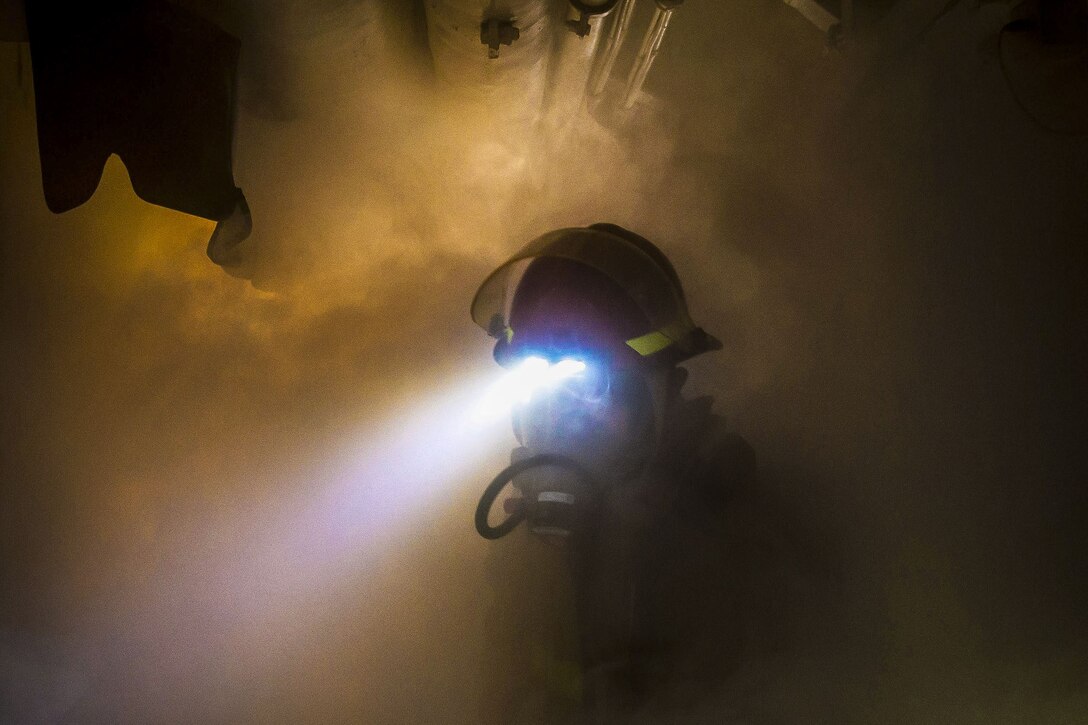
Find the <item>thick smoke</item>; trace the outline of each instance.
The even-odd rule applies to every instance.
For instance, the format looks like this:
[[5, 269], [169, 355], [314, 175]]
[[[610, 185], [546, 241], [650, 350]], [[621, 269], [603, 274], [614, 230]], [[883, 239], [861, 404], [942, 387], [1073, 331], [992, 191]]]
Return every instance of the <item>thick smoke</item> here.
[[[479, 118], [448, 114], [432, 94], [422, 11], [390, 2], [250, 3], [225, 14], [244, 39], [235, 175], [253, 207], [252, 284], [226, 275], [202, 255], [211, 223], [144, 204], [133, 196], [122, 163], [112, 158], [94, 199], [62, 217], [48, 214], [40, 191], [27, 46], [0, 45], [4, 135], [0, 195], [4, 303], [3, 556], [5, 595], [0, 624], [0, 698], [6, 719], [29, 722], [143, 721], [474, 722], [509, 682], [495, 675], [485, 554], [469, 520], [478, 490], [506, 455], [509, 433], [459, 431], [451, 395], [492, 372], [489, 344], [466, 314], [477, 281], [525, 240], [553, 227], [614, 220], [659, 242], [679, 268], [697, 321], [726, 341], [726, 351], [692, 363], [692, 391], [716, 394], [720, 408], [757, 449], [767, 485], [817, 537], [834, 605], [797, 615], [806, 646], [788, 662], [762, 663], [698, 706], [710, 722], [741, 716], [737, 703], [764, 702], [748, 720], [775, 722], [1073, 722], [1085, 709], [1084, 462], [1084, 231], [1088, 226], [1088, 150], [1083, 139], [1047, 136], [1017, 110], [986, 47], [1009, 10], [1001, 5], [955, 7], [919, 38], [883, 28], [894, 43], [860, 43], [843, 54], [825, 52], [821, 36], [784, 3], [687, 3], [678, 11], [647, 89], [656, 100], [641, 121], [614, 127], [587, 122], [565, 137], [498, 135]], [[432, 453], [446, 470], [412, 467]], [[518, 628], [497, 633], [517, 646]]]

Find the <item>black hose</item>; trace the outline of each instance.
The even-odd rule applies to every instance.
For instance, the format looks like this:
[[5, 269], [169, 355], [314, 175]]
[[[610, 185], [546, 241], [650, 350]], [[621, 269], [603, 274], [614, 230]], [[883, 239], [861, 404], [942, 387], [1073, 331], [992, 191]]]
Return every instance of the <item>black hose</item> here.
[[515, 462], [499, 473], [485, 489], [479, 501], [475, 514], [475, 526], [477, 531], [483, 538], [491, 540], [501, 538], [515, 529], [528, 514], [524, 506], [510, 515], [507, 519], [497, 526], [493, 527], [488, 524], [488, 516], [492, 506], [503, 488], [517, 476], [532, 468], [548, 465], [563, 467], [573, 471], [592, 486], [593, 482], [588, 472], [580, 465], [571, 459], [554, 454], [544, 453]]

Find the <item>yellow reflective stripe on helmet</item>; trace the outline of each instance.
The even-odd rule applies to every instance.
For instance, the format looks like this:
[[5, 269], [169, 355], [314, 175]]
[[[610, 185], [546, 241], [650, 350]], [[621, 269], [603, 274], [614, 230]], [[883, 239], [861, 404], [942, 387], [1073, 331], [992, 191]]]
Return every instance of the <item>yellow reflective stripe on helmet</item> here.
[[511, 326], [507, 325], [504, 329], [503, 333], [504, 333], [506, 343], [509, 344], [513, 341], [514, 331]]
[[649, 333], [626, 341], [626, 344], [642, 356], [648, 356], [660, 351], [671, 345], [674, 341], [661, 331], [654, 331]]

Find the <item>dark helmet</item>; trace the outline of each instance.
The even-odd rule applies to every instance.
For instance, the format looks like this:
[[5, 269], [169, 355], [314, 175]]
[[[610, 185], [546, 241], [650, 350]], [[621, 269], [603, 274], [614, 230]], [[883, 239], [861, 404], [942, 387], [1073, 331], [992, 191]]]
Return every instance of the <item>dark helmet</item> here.
[[563, 228], [534, 239], [487, 278], [476, 293], [471, 310], [473, 320], [497, 340], [494, 358], [504, 365], [527, 354], [557, 357], [581, 352], [601, 355], [616, 365], [636, 364], [640, 361], [672, 365], [702, 353], [721, 348], [721, 343], [692, 323], [677, 273], [663, 253], [645, 238], [614, 224], [595, 224], [585, 228]]

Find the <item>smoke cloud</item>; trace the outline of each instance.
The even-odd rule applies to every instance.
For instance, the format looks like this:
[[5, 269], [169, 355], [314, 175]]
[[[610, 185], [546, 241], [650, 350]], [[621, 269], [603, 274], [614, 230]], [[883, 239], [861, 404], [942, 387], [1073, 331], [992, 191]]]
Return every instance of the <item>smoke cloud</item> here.
[[[687, 3], [678, 10], [648, 84], [647, 112], [624, 125], [586, 119], [565, 136], [498, 132], [482, 115], [453, 114], [433, 92], [422, 10], [389, 2], [255, 3], [226, 7], [221, 18], [244, 38], [235, 172], [254, 213], [250, 282], [230, 277], [203, 256], [212, 223], [145, 204], [133, 195], [122, 162], [111, 158], [94, 199], [61, 217], [48, 213], [40, 189], [28, 48], [0, 44], [0, 234], [3, 251], [3, 602], [0, 611], [0, 713], [18, 722], [476, 722], [521, 673], [494, 661], [496, 640], [517, 648], [519, 625], [490, 621], [489, 547], [516, 546], [543, 573], [555, 563], [528, 541], [483, 542], [469, 524], [476, 498], [513, 443], [507, 430], [471, 430], [458, 414], [495, 371], [488, 339], [467, 318], [477, 282], [528, 239], [552, 228], [611, 220], [655, 240], [677, 265], [696, 321], [726, 342], [725, 351], [691, 362], [691, 393], [708, 393], [757, 451], [767, 486], [816, 537], [830, 597], [797, 617], [804, 645], [788, 662], [762, 662], [693, 707], [706, 722], [1073, 722], [1087, 708], [1085, 546], [1084, 230], [1088, 227], [1088, 142], [1043, 133], [1009, 99], [996, 60], [979, 49], [1007, 17], [1003, 4], [953, 8], [916, 41], [891, 43], [877, 32], [840, 54], [784, 3]], [[559, 597], [526, 608], [540, 626], [565, 617]]]

